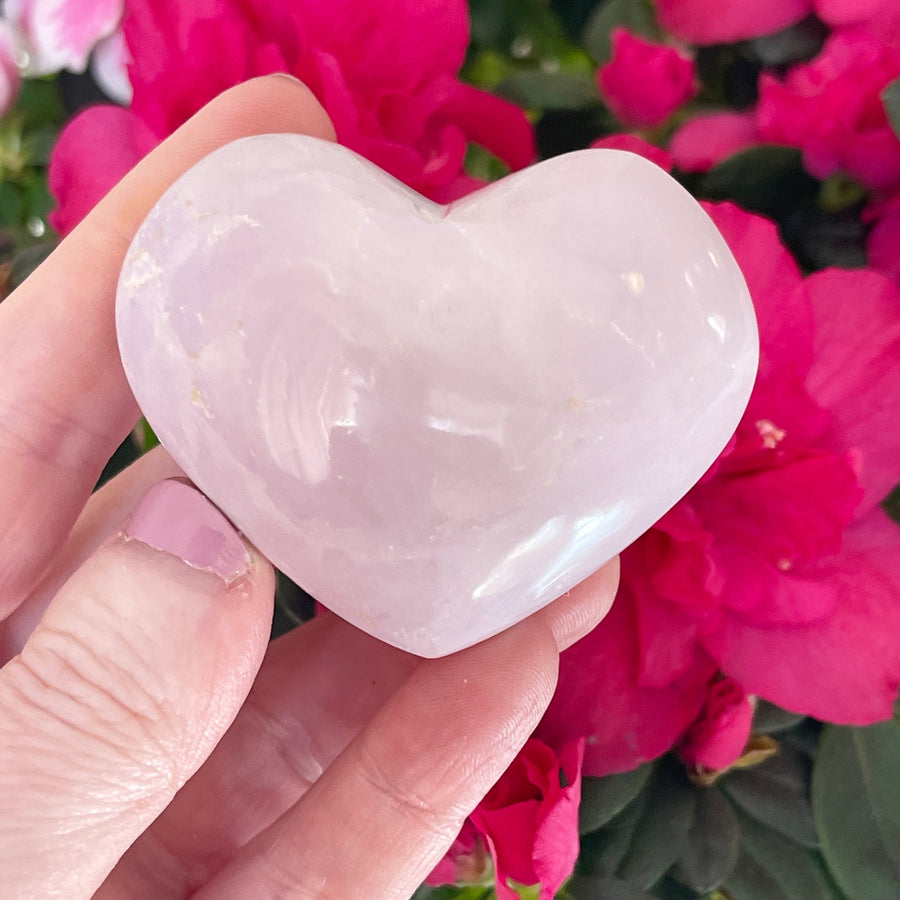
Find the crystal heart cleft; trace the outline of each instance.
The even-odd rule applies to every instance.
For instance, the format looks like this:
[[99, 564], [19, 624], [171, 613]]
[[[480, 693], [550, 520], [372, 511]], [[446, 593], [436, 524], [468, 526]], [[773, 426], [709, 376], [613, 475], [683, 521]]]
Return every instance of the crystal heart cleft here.
[[139, 404], [168, 451], [196, 483], [275, 564], [336, 613], [380, 639], [423, 656], [440, 656], [480, 641], [522, 619], [584, 579], [648, 528], [695, 483], [732, 435], [755, 378], [758, 344], [752, 303], [727, 244], [691, 196], [659, 168], [630, 153], [592, 149], [548, 160], [443, 208], [419, 196], [346, 148], [300, 135], [268, 135], [242, 139], [215, 152], [182, 177], [160, 200], [134, 239], [118, 284], [117, 325], [123, 364]]

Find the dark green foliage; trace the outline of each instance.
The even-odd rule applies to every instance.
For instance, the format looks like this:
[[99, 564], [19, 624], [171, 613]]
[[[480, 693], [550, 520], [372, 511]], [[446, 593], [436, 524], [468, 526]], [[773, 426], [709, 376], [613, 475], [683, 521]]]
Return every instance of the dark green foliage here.
[[683, 768], [672, 758], [666, 758], [656, 773], [642, 813], [635, 825], [630, 845], [617, 869], [619, 876], [650, 888], [682, 856], [688, 845], [690, 827], [694, 817], [698, 791], [689, 783]]
[[693, 821], [690, 826], [686, 845], [680, 857], [671, 870], [672, 876], [685, 885], [701, 893], [706, 893], [721, 884], [732, 872], [737, 861], [741, 835], [737, 817], [729, 801], [717, 789], [709, 788], [697, 792]]
[[782, 709], [761, 699], [757, 704], [753, 721], [753, 734], [775, 734], [792, 728], [802, 722], [805, 717]]
[[854, 900], [896, 900], [900, 894], [900, 723], [892, 720], [864, 728], [826, 727], [821, 741], [813, 776], [813, 810], [825, 860], [838, 885]]
[[601, 64], [609, 61], [611, 54], [610, 33], [617, 27], [623, 27], [632, 32], [648, 39], [657, 40], [661, 38], [661, 32], [657, 23], [653, 4], [648, 0], [609, 0], [598, 5], [588, 20], [584, 30], [583, 41], [585, 47], [595, 62]]
[[596, 830], [611, 820], [627, 805], [633, 801], [644, 786], [652, 771], [650, 763], [628, 772], [615, 774], [600, 778], [584, 777], [582, 784], [582, 798], [580, 808], [580, 833], [585, 834]]
[[513, 73], [498, 84], [495, 90], [500, 95], [526, 108], [549, 110], [578, 110], [600, 103], [594, 79], [585, 74], [569, 72], [549, 72], [538, 70], [522, 70]]
[[722, 779], [722, 789], [734, 803], [750, 816], [774, 830], [806, 847], [816, 847], [818, 843], [808, 792], [810, 768], [808, 759], [798, 751], [782, 744], [779, 754], [764, 764], [747, 770], [733, 772]]
[[888, 84], [882, 91], [881, 98], [889, 121], [892, 129], [897, 136], [900, 137], [900, 78], [898, 78]]
[[746, 47], [762, 66], [777, 69], [809, 60], [819, 53], [828, 34], [828, 28], [815, 16], [810, 16], [800, 22], [773, 34], [758, 37], [747, 42]]

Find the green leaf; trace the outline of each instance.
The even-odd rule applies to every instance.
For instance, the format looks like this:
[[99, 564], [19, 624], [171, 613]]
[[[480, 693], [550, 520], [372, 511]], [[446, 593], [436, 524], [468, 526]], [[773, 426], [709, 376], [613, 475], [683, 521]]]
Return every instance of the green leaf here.
[[900, 894], [900, 724], [894, 719], [865, 728], [827, 727], [821, 742], [813, 776], [813, 806], [815, 819], [821, 838], [823, 855], [839, 886], [849, 897], [867, 900], [896, 900]]
[[656, 900], [653, 896], [647, 893], [636, 884], [618, 879], [583, 876], [576, 876], [566, 885], [566, 891], [573, 900]]
[[523, 70], [514, 73], [502, 81], [495, 89], [496, 93], [515, 103], [527, 108], [544, 110], [549, 109], [577, 110], [600, 102], [596, 84], [591, 76], [568, 72], [547, 72], [539, 70]]
[[411, 900], [487, 900], [496, 896], [492, 888], [487, 888], [483, 886], [471, 886], [461, 887], [450, 885], [431, 887], [424, 885], [416, 891]]
[[52, 126], [41, 126], [25, 133], [23, 137], [23, 150], [29, 162], [34, 165], [45, 166], [49, 163], [50, 157], [59, 135], [59, 129]]
[[699, 895], [696, 891], [666, 876], [653, 886], [652, 891], [653, 895], [660, 900], [698, 900]]
[[822, 730], [822, 723], [808, 717], [798, 725], [786, 732], [779, 735], [779, 743], [782, 748], [788, 746], [811, 759], [816, 755]]
[[631, 32], [653, 40], [660, 40], [662, 33], [656, 20], [653, 4], [648, 0], [607, 0], [607, 2], [599, 4], [585, 26], [583, 37], [583, 44], [594, 60], [599, 64], [607, 63], [612, 55], [610, 34], [617, 27], [623, 27]]
[[0, 225], [13, 228], [20, 225], [25, 217], [26, 201], [25, 190], [19, 185], [8, 180], [1, 180], [0, 185]]
[[604, 827], [585, 836], [581, 843], [581, 854], [578, 861], [577, 870], [580, 874], [593, 877], [612, 878], [629, 849], [636, 826], [646, 808], [647, 798], [646, 793], [642, 793], [616, 817]]
[[25, 125], [28, 130], [46, 127], [58, 127], [64, 122], [66, 117], [55, 78], [26, 79], [22, 82], [15, 108], [16, 113], [23, 116]]
[[579, 833], [584, 834], [596, 830], [611, 820], [635, 799], [647, 781], [653, 767], [649, 763], [630, 771], [602, 777], [584, 777], [582, 783], [582, 793], [579, 814]]
[[859, 209], [847, 209], [837, 213], [827, 213], [811, 205], [805, 208], [799, 208], [784, 219], [781, 235], [794, 253], [803, 268], [813, 271], [832, 266], [847, 268], [863, 268], [867, 263], [866, 244], [868, 228], [860, 219]]
[[725, 892], [735, 900], [837, 900], [830, 887], [828, 878], [816, 854], [809, 851], [749, 817], [741, 815], [739, 819], [741, 832], [741, 853], [734, 871], [724, 884]]
[[789, 729], [800, 723], [805, 717], [800, 714], [792, 713], [764, 700], [758, 700], [754, 716], [752, 730], [753, 734], [772, 734]]
[[819, 53], [828, 34], [828, 28], [819, 20], [813, 17], [808, 17], [800, 22], [775, 33], [750, 40], [746, 45], [763, 66], [769, 68], [785, 66], [810, 59]]
[[491, 47], [517, 59], [545, 62], [558, 59], [569, 51], [573, 45], [566, 36], [564, 28], [552, 9], [542, 0], [473, 0], [470, 4], [471, 32], [473, 43], [480, 48]]
[[20, 250], [13, 259], [12, 266], [12, 287], [18, 287], [52, 252], [56, 246], [56, 241], [50, 240], [39, 243], [35, 243]]
[[[897, 484], [882, 502], [882, 507], [891, 518], [900, 525], [900, 484]], [[900, 705], [897, 709], [900, 710]]]
[[881, 99], [891, 127], [895, 135], [900, 139], [900, 78], [897, 78], [888, 84], [881, 92]]
[[752, 769], [731, 772], [721, 780], [721, 787], [729, 797], [751, 816], [804, 846], [817, 848], [818, 840], [808, 793], [808, 761], [800, 752], [790, 747], [782, 746], [778, 755]]
[[721, 885], [734, 869], [738, 856], [740, 840], [740, 830], [737, 818], [731, 805], [717, 789], [709, 788], [698, 792], [694, 818], [689, 830], [687, 847], [670, 873], [676, 879], [701, 893], [706, 893]]
[[635, 827], [631, 845], [615, 873], [625, 880], [638, 882], [646, 887], [653, 885], [687, 849], [688, 833], [694, 815], [697, 791], [689, 782], [680, 764], [673, 760], [665, 760], [658, 770], [643, 812]]
[[748, 210], [775, 216], [791, 211], [805, 199], [815, 197], [818, 183], [803, 170], [800, 151], [794, 148], [771, 144], [763, 144], [735, 153], [718, 164], [705, 175], [700, 184], [700, 195], [713, 200], [733, 200]]
[[601, 0], [550, 0], [550, 4], [569, 35], [575, 38], [580, 38], [589, 17]]

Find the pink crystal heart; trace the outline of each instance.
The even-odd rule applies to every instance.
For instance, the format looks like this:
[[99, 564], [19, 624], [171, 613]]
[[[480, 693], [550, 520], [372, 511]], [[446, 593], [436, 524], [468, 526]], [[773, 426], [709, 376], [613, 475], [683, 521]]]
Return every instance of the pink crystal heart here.
[[423, 656], [443, 655], [480, 641], [529, 615], [585, 578], [642, 533], [690, 488], [720, 452], [739, 420], [754, 380], [758, 346], [753, 308], [743, 278], [722, 237], [691, 196], [659, 168], [630, 153], [588, 149], [539, 164], [445, 207], [429, 202], [343, 147], [293, 134], [242, 139], [213, 153], [179, 180], [156, 205], [132, 243], [118, 286], [117, 327], [125, 370], [144, 414], [176, 461], [274, 563], [335, 612], [376, 637]]

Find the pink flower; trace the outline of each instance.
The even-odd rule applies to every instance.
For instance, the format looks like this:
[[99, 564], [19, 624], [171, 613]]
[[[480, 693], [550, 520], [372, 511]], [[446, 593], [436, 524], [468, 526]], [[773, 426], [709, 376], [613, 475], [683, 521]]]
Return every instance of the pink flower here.
[[802, 150], [805, 168], [816, 177], [823, 178], [842, 170], [872, 189], [886, 189], [900, 184], [900, 142], [891, 130], [879, 94], [890, 81], [900, 76], [900, 50], [860, 33], [838, 33], [829, 38], [820, 54], [810, 63], [794, 67], [783, 82], [768, 73], [761, 76], [756, 122], [762, 140], [798, 147]]
[[14, 105], [17, 98], [20, 85], [20, 78], [15, 59], [16, 47], [14, 36], [5, 22], [0, 21], [0, 116], [4, 115]]
[[870, 266], [893, 280], [900, 290], [900, 193], [899, 193], [866, 210], [866, 217], [875, 223], [869, 235], [867, 243], [868, 261]]
[[675, 166], [684, 172], [704, 172], [735, 153], [758, 144], [760, 139], [752, 113], [724, 111], [722, 112], [700, 114], [688, 120], [676, 130], [670, 141], [670, 150]]
[[650, 127], [660, 124], [673, 112], [696, 95], [698, 88], [693, 59], [675, 48], [646, 41], [621, 28], [615, 28], [611, 34], [612, 54], [611, 61], [599, 68], [597, 75], [598, 87], [606, 103], [619, 120], [631, 126]]
[[29, 71], [35, 75], [51, 73], [65, 68], [79, 73], [85, 71], [90, 54], [95, 45], [115, 31], [122, 16], [124, 0], [5, 0], [4, 16], [23, 37], [30, 56]]
[[[537, 735], [550, 743], [586, 736], [585, 773], [595, 775], [631, 768], [687, 738], [689, 748], [710, 715], [710, 694], [724, 674], [747, 695], [754, 694], [794, 711], [845, 724], [864, 724], [890, 717], [900, 680], [900, 530], [877, 505], [900, 478], [900, 300], [890, 281], [866, 270], [826, 270], [804, 279], [778, 239], [774, 224], [728, 204], [707, 206], [745, 273], [756, 308], [761, 338], [760, 370], [748, 408], [729, 446], [689, 495], [622, 555], [622, 587], [610, 615], [595, 631], [562, 655], [559, 689]], [[734, 742], [708, 746], [718, 765], [737, 753], [741, 728], [727, 729]]]
[[[97, 117], [110, 114], [101, 107], [85, 111], [63, 132], [51, 162], [50, 183], [59, 205], [52, 224], [63, 232], [69, 231], [118, 176], [219, 92], [252, 76], [284, 71], [296, 75], [313, 90], [333, 120], [339, 140], [423, 193], [433, 196], [457, 196], [471, 186], [461, 173], [468, 142], [481, 143], [516, 169], [530, 163], [535, 155], [532, 131], [521, 109], [459, 81], [457, 77], [468, 42], [467, 8], [463, 0], [388, 0], [300, 0], [289, 4], [268, 0], [222, 0], [213, 6], [201, 0], [130, 0], [122, 27], [131, 59], [129, 70], [134, 99], [116, 129], [107, 131]], [[95, 143], [84, 143], [84, 134], [98, 135]]]
[[581, 765], [584, 747], [582, 740], [568, 743], [558, 755], [540, 740], [530, 739], [511, 765], [470, 816], [449, 853], [427, 880], [434, 885], [481, 875], [478, 847], [482, 841], [489, 849], [494, 862], [498, 900], [515, 900], [519, 896], [507, 884], [507, 878], [523, 885], [541, 884], [539, 900], [551, 900], [573, 869], [579, 853], [578, 814], [581, 792]]
[[754, 707], [740, 686], [731, 679], [723, 678], [711, 682], [703, 709], [679, 746], [679, 755], [687, 764], [709, 771], [723, 770], [741, 756], [750, 736]]
[[648, 142], [638, 135], [625, 133], [619, 133], [595, 140], [590, 144], [590, 148], [615, 149], [631, 152], [641, 156], [653, 162], [658, 166], [668, 172], [672, 170], [672, 159], [669, 153], [665, 150]]
[[900, 42], [900, 7], [895, 0], [813, 0], [814, 11], [818, 17], [833, 27], [849, 27], [875, 36], [886, 42], [896, 45]]
[[659, 20], [665, 30], [688, 42], [701, 45], [731, 43], [773, 33], [799, 22], [812, 12], [834, 28], [849, 26], [876, 36], [890, 43], [900, 39], [900, 8], [895, 0], [759, 0], [749, 3], [738, 0], [654, 0]]
[[735, 42], [775, 32], [802, 20], [811, 10], [811, 0], [759, 0], [749, 3], [744, 0], [654, 0], [660, 23], [664, 29], [686, 41], [700, 45]]

